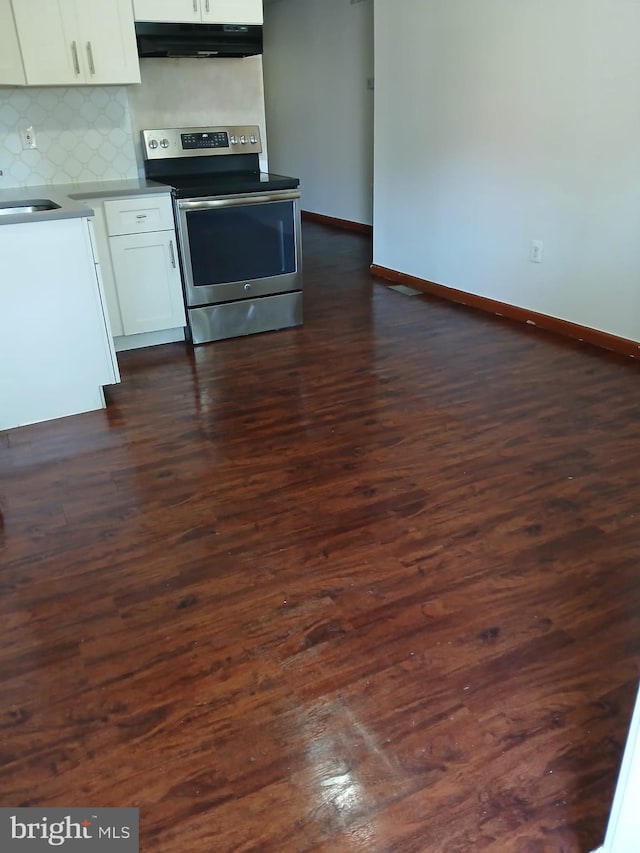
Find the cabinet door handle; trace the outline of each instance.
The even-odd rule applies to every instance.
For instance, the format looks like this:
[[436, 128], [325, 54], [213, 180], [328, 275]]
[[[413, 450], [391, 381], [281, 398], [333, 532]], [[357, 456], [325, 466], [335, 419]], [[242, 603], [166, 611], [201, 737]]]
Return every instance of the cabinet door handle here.
[[211, 12], [210, 11], [210, 0], [205, 0], [205, 8], [207, 13]]
[[173, 268], [176, 268], [176, 260], [173, 243], [173, 240], [170, 240], [169, 245], [170, 251], [171, 261]]
[[193, 0], [193, 9], [194, 13], [197, 13], [198, 11], [198, 0]]
[[81, 72], [80, 71], [79, 59], [78, 54], [77, 45], [76, 41], [71, 42], [72, 58], [73, 56], [74, 69], [77, 76], [79, 76]]
[[95, 67], [93, 55], [91, 42], [89, 40], [87, 43], [87, 52], [90, 71], [93, 76], [96, 72]]

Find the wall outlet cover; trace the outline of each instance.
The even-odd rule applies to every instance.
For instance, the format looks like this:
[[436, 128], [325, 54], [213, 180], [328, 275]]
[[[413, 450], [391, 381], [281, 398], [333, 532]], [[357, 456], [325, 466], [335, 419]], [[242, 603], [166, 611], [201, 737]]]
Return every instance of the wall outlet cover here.
[[35, 136], [35, 132], [33, 126], [29, 126], [23, 130], [22, 135], [23, 149], [36, 149], [37, 145]]
[[530, 244], [529, 254], [529, 258], [530, 262], [535, 263], [542, 263], [543, 259], [543, 254], [544, 246], [543, 241], [539, 240], [532, 240]]

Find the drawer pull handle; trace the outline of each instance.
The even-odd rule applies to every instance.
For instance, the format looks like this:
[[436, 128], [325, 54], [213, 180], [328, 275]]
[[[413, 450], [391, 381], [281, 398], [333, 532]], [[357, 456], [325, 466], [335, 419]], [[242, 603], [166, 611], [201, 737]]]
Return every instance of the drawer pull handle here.
[[91, 74], [95, 76], [96, 71], [95, 68], [94, 60], [93, 56], [92, 45], [89, 40], [87, 43], [87, 51], [89, 66]]
[[135, 216], [138, 221], [142, 221], [146, 219], [148, 215], [144, 214], [139, 214]]
[[170, 240], [169, 246], [170, 250], [171, 261], [173, 268], [176, 268], [176, 261], [173, 243], [173, 240]]
[[76, 41], [73, 41], [71, 45], [72, 54], [75, 72], [78, 77], [80, 74], [80, 69], [77, 45]]

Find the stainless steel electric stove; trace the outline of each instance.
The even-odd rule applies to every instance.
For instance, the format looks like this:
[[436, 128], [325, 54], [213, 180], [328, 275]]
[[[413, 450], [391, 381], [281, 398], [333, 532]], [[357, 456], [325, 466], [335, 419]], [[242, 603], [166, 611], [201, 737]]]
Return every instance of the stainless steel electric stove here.
[[172, 186], [181, 267], [190, 339], [196, 344], [299, 325], [303, 323], [299, 179], [260, 171], [259, 156], [262, 150], [259, 126], [246, 126], [220, 126], [146, 130], [142, 134], [147, 179]]

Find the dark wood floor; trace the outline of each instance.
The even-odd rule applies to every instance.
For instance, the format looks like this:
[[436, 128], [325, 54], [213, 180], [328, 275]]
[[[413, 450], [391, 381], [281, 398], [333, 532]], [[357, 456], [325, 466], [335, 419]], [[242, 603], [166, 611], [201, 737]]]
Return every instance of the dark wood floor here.
[[143, 853], [346, 851], [488, 851], [522, 853], [589, 851], [602, 840], [634, 698], [640, 665], [639, 364], [632, 361], [423, 296], [403, 296], [368, 277], [368, 238], [305, 225], [307, 298], [305, 327], [190, 349], [177, 344], [122, 356], [123, 384], [111, 391], [109, 410], [0, 434], [0, 614], [0, 805], [138, 806]]

